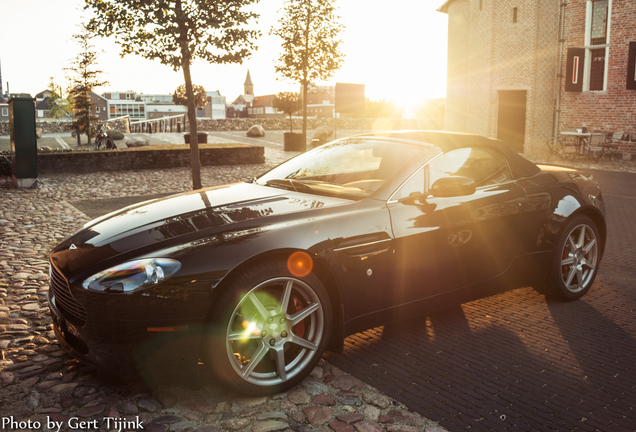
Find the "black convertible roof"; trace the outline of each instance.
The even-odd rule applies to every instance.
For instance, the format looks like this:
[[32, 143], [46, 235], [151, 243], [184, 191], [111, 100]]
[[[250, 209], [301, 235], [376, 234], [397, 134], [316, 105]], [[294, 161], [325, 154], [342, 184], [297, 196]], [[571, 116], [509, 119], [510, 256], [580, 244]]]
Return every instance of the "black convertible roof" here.
[[509, 144], [501, 140], [493, 139], [479, 135], [455, 132], [437, 131], [392, 131], [390, 132], [380, 132], [367, 135], [370, 136], [389, 137], [422, 142], [431, 144], [440, 148], [445, 152], [452, 150], [471, 146], [476, 147], [485, 147], [493, 149], [504, 155], [508, 161], [513, 177], [516, 179], [534, 176], [540, 172], [540, 168], [536, 165], [523, 157]]

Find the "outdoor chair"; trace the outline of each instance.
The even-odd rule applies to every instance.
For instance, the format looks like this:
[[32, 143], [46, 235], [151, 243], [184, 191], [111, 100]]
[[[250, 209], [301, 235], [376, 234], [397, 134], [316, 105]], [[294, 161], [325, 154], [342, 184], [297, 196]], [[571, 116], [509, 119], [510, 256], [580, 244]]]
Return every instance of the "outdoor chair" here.
[[615, 132], [607, 135], [605, 142], [601, 144], [602, 150], [602, 157], [606, 157], [610, 160], [614, 158], [621, 142], [624, 132]]
[[563, 159], [571, 158], [573, 159], [578, 156], [582, 154], [581, 143], [577, 137], [569, 136], [561, 136], [560, 140], [563, 151], [562, 156]]
[[547, 145], [549, 150], [548, 157], [548, 162], [550, 161], [550, 157], [553, 156], [563, 159], [563, 155], [564, 151], [562, 142], [561, 137], [554, 137], [547, 140]]
[[589, 143], [587, 150], [587, 155], [590, 160], [595, 161], [601, 161], [605, 153], [605, 142], [606, 144], [608, 134], [601, 134], [595, 133], [591, 135]]

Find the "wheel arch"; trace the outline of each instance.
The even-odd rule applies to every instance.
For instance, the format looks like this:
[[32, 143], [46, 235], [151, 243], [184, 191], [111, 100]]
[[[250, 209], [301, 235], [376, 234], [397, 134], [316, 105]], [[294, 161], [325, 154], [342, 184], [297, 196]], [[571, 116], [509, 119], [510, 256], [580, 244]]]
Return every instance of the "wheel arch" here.
[[607, 228], [605, 219], [602, 213], [598, 209], [591, 207], [586, 207], [580, 209], [572, 214], [568, 219], [568, 220], [575, 216], [582, 215], [589, 217], [595, 224], [598, 230], [601, 237], [601, 258], [603, 254], [606, 242], [607, 234]]
[[311, 256], [314, 264], [312, 272], [318, 277], [328, 293], [332, 308], [332, 328], [330, 337], [326, 346], [326, 350], [337, 352], [342, 352], [344, 345], [344, 316], [341, 293], [328, 263], [317, 254], [306, 250], [295, 248], [286, 248], [268, 251], [253, 256], [242, 262], [229, 271], [223, 278], [216, 287], [213, 299], [220, 292], [224, 282], [232, 279], [235, 275], [239, 274], [245, 269], [255, 264], [263, 261], [274, 260], [286, 261], [292, 253], [300, 251], [306, 253]]

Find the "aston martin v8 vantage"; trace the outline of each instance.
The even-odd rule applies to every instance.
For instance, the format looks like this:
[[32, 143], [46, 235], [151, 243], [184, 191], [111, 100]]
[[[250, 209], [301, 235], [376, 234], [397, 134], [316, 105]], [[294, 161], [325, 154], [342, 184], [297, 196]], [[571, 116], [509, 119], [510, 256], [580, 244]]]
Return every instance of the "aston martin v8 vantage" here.
[[262, 394], [281, 391], [295, 385], [311, 371], [325, 350], [341, 350], [345, 336], [379, 325], [512, 288], [532, 286], [543, 293], [574, 301], [591, 289], [601, 261], [606, 237], [603, 196], [597, 182], [585, 172], [555, 166], [538, 166], [512, 150], [506, 143], [476, 135], [421, 131], [406, 131], [350, 137], [332, 142], [302, 154], [249, 181], [188, 192], [127, 207], [96, 219], [58, 245], [50, 254], [51, 289], [48, 296], [56, 334], [62, 346], [80, 360], [113, 373], [128, 374], [146, 367], [147, 362], [172, 355], [184, 365], [201, 362], [228, 384], [245, 393]]

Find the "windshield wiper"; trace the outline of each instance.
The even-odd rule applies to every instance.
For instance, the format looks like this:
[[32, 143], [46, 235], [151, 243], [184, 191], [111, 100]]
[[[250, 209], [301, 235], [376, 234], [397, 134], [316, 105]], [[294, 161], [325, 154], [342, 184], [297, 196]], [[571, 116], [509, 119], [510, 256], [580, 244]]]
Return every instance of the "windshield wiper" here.
[[267, 186], [277, 187], [281, 187], [289, 190], [293, 190], [297, 192], [308, 191], [313, 191], [313, 189], [297, 180], [289, 179], [273, 179], [265, 181]]

